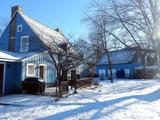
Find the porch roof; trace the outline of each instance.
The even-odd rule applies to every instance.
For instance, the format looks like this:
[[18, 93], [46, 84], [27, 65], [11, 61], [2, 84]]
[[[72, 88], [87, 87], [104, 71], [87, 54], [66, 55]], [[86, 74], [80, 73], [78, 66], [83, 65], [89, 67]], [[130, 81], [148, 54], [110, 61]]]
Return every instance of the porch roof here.
[[0, 50], [0, 61], [16, 62], [22, 59], [30, 57], [36, 54], [38, 53], [32, 52], [22, 53], [16, 52], [4, 51]]

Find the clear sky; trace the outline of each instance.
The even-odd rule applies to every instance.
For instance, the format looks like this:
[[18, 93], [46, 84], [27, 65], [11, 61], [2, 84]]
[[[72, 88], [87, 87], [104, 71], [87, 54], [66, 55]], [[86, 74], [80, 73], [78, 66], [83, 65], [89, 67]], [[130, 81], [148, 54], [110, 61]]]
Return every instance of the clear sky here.
[[19, 5], [22, 7], [25, 14], [53, 28], [60, 27], [65, 34], [69, 34], [72, 33], [77, 35], [75, 36], [79, 36], [85, 34], [86, 30], [85, 24], [82, 23], [82, 20], [85, 16], [85, 12], [86, 12], [88, 7], [91, 0], [0, 0], [0, 18], [6, 18], [10, 19], [10, 8], [15, 5]]

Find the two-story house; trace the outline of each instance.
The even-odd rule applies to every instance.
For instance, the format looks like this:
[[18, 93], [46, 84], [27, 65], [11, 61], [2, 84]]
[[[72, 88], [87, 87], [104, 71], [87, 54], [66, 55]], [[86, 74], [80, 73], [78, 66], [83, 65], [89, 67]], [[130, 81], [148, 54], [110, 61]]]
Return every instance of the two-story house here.
[[[25, 79], [26, 77], [31, 76], [36, 76], [41, 78], [45, 80], [45, 83], [54, 83], [56, 79], [56, 73], [55, 66], [51, 63], [45, 60], [49, 58], [48, 54], [45, 54], [45, 51], [47, 51], [47, 49], [45, 45], [47, 42], [47, 44], [51, 42], [55, 44], [56, 47], [60, 44], [68, 42], [63, 33], [58, 30], [59, 29], [54, 30], [29, 17], [29, 16], [25, 15], [21, 7], [19, 6], [14, 6], [11, 10], [11, 19], [8, 25], [2, 35], [0, 39], [0, 95], [14, 93], [20, 90], [21, 86], [21, 81]], [[54, 42], [50, 41], [54, 39]]]

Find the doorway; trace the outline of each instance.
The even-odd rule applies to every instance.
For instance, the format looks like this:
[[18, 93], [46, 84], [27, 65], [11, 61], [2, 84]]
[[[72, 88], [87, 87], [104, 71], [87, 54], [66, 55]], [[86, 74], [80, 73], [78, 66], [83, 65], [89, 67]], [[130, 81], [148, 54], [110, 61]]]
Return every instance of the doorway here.
[[39, 77], [44, 80], [45, 80], [45, 65], [40, 65], [39, 68]]
[[3, 90], [4, 78], [4, 64], [0, 64], [0, 95], [3, 94]]

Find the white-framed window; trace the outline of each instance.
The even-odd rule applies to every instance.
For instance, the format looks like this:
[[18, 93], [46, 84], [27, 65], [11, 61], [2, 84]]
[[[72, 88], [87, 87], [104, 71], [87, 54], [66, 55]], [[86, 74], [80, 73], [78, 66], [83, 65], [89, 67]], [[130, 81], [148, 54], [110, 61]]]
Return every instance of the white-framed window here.
[[46, 65], [44, 64], [40, 64], [39, 67], [39, 78], [43, 79], [44, 80], [45, 80], [46, 74]]
[[27, 75], [28, 76], [35, 76], [35, 64], [33, 64], [29, 63], [28, 65], [27, 63], [27, 71], [26, 69], [27, 73], [26, 71]]
[[128, 78], [130, 74], [130, 69], [126, 69], [124, 70], [125, 72], [125, 77], [127, 77]]
[[106, 76], [106, 70], [104, 69], [99, 69], [99, 74], [100, 78], [104, 79]]
[[23, 27], [21, 26], [23, 25], [17, 25], [17, 32], [22, 32]]
[[27, 52], [28, 50], [29, 40], [29, 36], [22, 36], [21, 38], [20, 51], [21, 52]]

